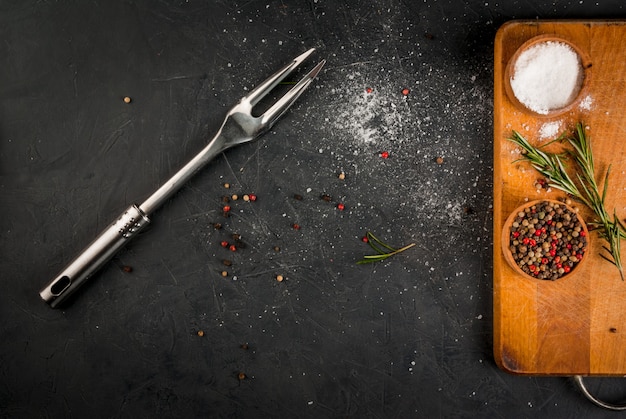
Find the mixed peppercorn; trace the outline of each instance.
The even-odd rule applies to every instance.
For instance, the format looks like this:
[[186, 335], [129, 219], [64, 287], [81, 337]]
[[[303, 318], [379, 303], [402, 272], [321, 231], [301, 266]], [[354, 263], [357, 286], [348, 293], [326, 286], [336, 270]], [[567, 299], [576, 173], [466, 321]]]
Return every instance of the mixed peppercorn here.
[[509, 249], [516, 264], [527, 274], [538, 279], [555, 280], [571, 272], [583, 258], [587, 247], [586, 231], [583, 227], [576, 213], [566, 205], [548, 201], [544, 201], [525, 208], [517, 213], [510, 228], [509, 237]]

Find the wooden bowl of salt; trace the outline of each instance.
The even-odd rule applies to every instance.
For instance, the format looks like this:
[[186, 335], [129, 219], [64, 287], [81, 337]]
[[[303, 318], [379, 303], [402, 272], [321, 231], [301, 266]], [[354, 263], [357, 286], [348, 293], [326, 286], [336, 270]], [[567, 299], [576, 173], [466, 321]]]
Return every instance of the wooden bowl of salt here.
[[590, 82], [592, 64], [586, 54], [574, 44], [562, 38], [551, 35], [539, 35], [525, 42], [515, 53], [510, 60], [505, 70], [505, 90], [508, 98], [517, 108], [538, 117], [551, 117], [569, 111], [578, 105], [585, 96]]

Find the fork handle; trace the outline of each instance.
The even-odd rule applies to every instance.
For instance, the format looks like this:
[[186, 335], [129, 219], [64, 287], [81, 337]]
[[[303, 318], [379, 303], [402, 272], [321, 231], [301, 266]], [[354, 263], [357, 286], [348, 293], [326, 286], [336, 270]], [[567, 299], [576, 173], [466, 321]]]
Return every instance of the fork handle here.
[[173, 194], [180, 189], [185, 182], [218, 154], [226, 148], [220, 130], [210, 143], [140, 205], [132, 205], [126, 210], [112, 223], [66, 267], [49, 283], [40, 292], [41, 298], [53, 307], [57, 307], [80, 287], [85, 281], [108, 261], [131, 239], [147, 226], [150, 222], [149, 215]]
[[173, 175], [140, 205], [139, 207], [146, 215], [150, 215], [164, 203], [169, 198], [179, 190], [188, 180], [221, 152], [227, 148], [227, 139], [222, 135], [223, 125], [215, 137], [194, 157], [184, 166]]
[[59, 305], [68, 297], [86, 280], [103, 265], [124, 245], [148, 225], [150, 221], [137, 205], [132, 205], [126, 210], [112, 223], [63, 270], [45, 287], [40, 292], [40, 296], [53, 307]]

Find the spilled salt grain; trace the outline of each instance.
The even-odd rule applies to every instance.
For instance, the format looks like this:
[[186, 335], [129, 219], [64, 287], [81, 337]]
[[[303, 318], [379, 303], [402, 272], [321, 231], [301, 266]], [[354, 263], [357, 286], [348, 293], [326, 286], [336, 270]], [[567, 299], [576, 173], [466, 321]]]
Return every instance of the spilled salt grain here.
[[511, 87], [516, 98], [529, 109], [540, 114], [547, 114], [551, 111], [560, 109], [572, 103], [581, 89], [584, 76], [580, 57], [570, 46], [562, 42], [554, 41], [547, 41], [539, 43], [528, 48], [521, 53], [515, 62], [510, 83]]
[[579, 108], [582, 110], [591, 110], [593, 102], [593, 99], [590, 97], [592, 96], [586, 96], [580, 103]]
[[561, 128], [561, 121], [555, 121], [549, 122], [543, 124], [539, 130], [539, 134], [541, 139], [553, 138], [558, 135]]

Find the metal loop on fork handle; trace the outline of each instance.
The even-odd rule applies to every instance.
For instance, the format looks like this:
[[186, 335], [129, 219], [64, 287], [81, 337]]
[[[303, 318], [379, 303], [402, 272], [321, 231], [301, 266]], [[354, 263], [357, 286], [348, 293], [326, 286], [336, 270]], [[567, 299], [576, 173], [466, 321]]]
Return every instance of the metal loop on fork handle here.
[[574, 380], [580, 390], [590, 401], [598, 406], [611, 410], [616, 411], [622, 411], [626, 410], [626, 404], [614, 404], [605, 402], [600, 400], [591, 394], [584, 384], [583, 380], [583, 376], [579, 375], [575, 375]]

